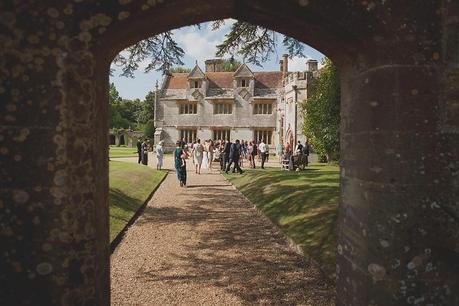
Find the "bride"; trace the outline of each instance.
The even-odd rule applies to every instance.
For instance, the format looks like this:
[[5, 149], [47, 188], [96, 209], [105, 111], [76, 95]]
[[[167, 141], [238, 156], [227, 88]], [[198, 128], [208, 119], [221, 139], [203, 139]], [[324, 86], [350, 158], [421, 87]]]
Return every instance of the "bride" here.
[[209, 145], [207, 139], [204, 143], [204, 148], [203, 155], [202, 164], [201, 168], [204, 169], [208, 169], [209, 159], [209, 153], [208, 155], [209, 149]]

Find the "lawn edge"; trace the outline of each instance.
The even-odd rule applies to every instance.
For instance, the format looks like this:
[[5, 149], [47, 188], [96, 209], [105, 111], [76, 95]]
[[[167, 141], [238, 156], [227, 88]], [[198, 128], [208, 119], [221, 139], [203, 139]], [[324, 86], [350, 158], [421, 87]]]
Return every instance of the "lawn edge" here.
[[229, 180], [220, 172], [220, 174], [228, 183], [232, 185], [235, 190], [243, 197], [251, 203], [257, 214], [268, 220], [285, 238], [287, 242], [289, 248], [299, 255], [303, 257], [305, 261], [309, 263], [318, 269], [325, 278], [329, 281], [331, 285], [336, 286], [336, 279], [332, 278], [322, 266], [319, 262], [307, 253], [305, 249], [288, 236], [282, 228], [272, 220], [255, 204], [246, 196]]
[[144, 202], [134, 214], [131, 218], [126, 224], [123, 228], [115, 237], [110, 243], [110, 253], [113, 254], [113, 253], [124, 237], [125, 234], [128, 229], [131, 225], [135, 223], [135, 222], [143, 212], [148, 204], [152, 198], [154, 194], [164, 181], [169, 174], [169, 170], [166, 173], [160, 181], [156, 186], [150, 193]]

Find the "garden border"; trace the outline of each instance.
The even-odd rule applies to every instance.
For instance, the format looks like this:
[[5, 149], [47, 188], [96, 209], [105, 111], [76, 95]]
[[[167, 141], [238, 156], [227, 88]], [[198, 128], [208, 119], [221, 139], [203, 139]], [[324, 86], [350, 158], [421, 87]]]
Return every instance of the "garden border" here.
[[322, 267], [317, 260], [313, 258], [307, 253], [303, 247], [302, 247], [291, 238], [274, 222], [259, 208], [246, 196], [229, 180], [220, 172], [220, 175], [241, 195], [250, 203], [252, 204], [257, 214], [268, 220], [285, 238], [287, 242], [289, 248], [299, 255], [301, 255], [305, 260], [305, 261], [318, 268], [322, 275], [336, 288], [336, 279], [333, 279]]
[[110, 243], [110, 255], [111, 253], [112, 255], [116, 248], [122, 240], [125, 234], [128, 229], [139, 217], [143, 212], [148, 204], [151, 200], [154, 194], [168, 176], [171, 170], [167, 170], [166, 175], [163, 176], [163, 177], [153, 190], [151, 192], [148, 196], [144, 202], [135, 213], [123, 228]]

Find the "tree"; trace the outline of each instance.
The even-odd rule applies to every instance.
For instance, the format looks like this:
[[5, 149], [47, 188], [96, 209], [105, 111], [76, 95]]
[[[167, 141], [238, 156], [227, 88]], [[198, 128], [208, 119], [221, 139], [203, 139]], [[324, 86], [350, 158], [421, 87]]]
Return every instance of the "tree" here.
[[149, 120], [153, 120], [154, 116], [154, 114], [155, 92], [151, 91], [149, 91], [142, 102], [140, 110], [138, 114], [139, 124], [144, 124], [148, 122]]
[[230, 72], [234, 72], [239, 68], [242, 63], [239, 61], [233, 58], [229, 58], [231, 59], [225, 59], [223, 62], [223, 71]]
[[[228, 55], [232, 57], [235, 55], [241, 55], [244, 60], [258, 66], [270, 59], [271, 54], [275, 53], [279, 34], [276, 32], [260, 26], [253, 25], [244, 21], [236, 21], [231, 27], [230, 32], [225, 35], [225, 39], [222, 44], [217, 45], [217, 50], [216, 55], [220, 57]], [[287, 48], [290, 57], [297, 56], [304, 57], [304, 45], [296, 39], [286, 36], [282, 36], [282, 43]], [[225, 21], [223, 20], [213, 21], [212, 28], [214, 30], [220, 29], [224, 25]]]
[[109, 128], [123, 129], [132, 128], [142, 130], [148, 121], [153, 120], [155, 96], [155, 92], [151, 91], [145, 96], [144, 100], [136, 99], [133, 100], [121, 98], [113, 82], [109, 87]]
[[134, 73], [139, 67], [139, 63], [146, 60], [149, 60], [149, 64], [145, 67], [145, 72], [148, 72], [152, 70], [164, 71], [168, 70], [171, 65], [182, 65], [184, 64], [181, 59], [184, 55], [184, 50], [180, 47], [178, 45], [173, 38], [173, 33], [169, 31], [138, 42], [124, 50], [125, 51], [118, 54], [114, 60], [115, 65], [122, 67], [122, 76], [133, 77]]
[[123, 118], [120, 112], [120, 110], [119, 103], [120, 105], [122, 99], [121, 98], [114, 84], [115, 83], [110, 83], [109, 88], [109, 127], [114, 128], [128, 128], [129, 126], [129, 121]]
[[[282, 38], [282, 43], [287, 49], [290, 57], [297, 56], [304, 57], [304, 45], [296, 39], [276, 33], [275, 31], [243, 21], [236, 21], [231, 27], [229, 32], [225, 36], [225, 40], [217, 46], [216, 56], [219, 57], [241, 55], [245, 62], [261, 66], [261, 63], [266, 62], [272, 54], [276, 52], [279, 36]], [[139, 68], [139, 63], [143, 61], [150, 61], [145, 70], [145, 72], [156, 70], [166, 72], [172, 65], [183, 65], [182, 59], [184, 55], [184, 51], [177, 43], [174, 39], [172, 31], [169, 31], [141, 41], [129, 47], [122, 52], [115, 58], [114, 63], [122, 68], [121, 76], [133, 77], [133, 73]], [[211, 23], [211, 29], [215, 31], [219, 29], [225, 24], [225, 20], [218, 20]], [[196, 25], [199, 29], [201, 25]]]
[[168, 71], [171, 73], [190, 73], [192, 69], [181, 66], [177, 66], [172, 68]]
[[155, 130], [154, 122], [153, 120], [149, 120], [144, 126], [143, 132], [144, 132], [145, 137], [152, 139], [154, 138], [154, 134]]
[[308, 88], [308, 98], [300, 105], [304, 120], [303, 127], [304, 133], [308, 138], [313, 149], [320, 155], [325, 156], [327, 161], [337, 161], [339, 158], [339, 138], [340, 116], [340, 87], [339, 74], [337, 69], [329, 59], [325, 59], [323, 63], [324, 65], [320, 72], [319, 76], [313, 80]]

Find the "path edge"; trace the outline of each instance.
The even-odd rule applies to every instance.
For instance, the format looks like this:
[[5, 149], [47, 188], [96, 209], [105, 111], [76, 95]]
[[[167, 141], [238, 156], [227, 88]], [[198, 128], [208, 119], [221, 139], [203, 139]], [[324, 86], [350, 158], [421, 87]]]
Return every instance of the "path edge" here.
[[144, 211], [146, 207], [151, 200], [154, 194], [157, 190], [162, 184], [169, 174], [170, 170], [167, 170], [166, 174], [163, 177], [153, 190], [150, 193], [144, 202], [135, 213], [122, 229], [110, 243], [110, 254], [114, 254], [113, 253], [124, 237], [125, 234], [129, 227], [137, 221], [137, 220]]
[[299, 255], [303, 257], [305, 261], [309, 263], [318, 269], [321, 273], [330, 283], [332, 285], [336, 288], [336, 279], [332, 278], [328, 274], [316, 260], [306, 252], [306, 250], [297, 243], [291, 238], [273, 221], [245, 195], [230, 181], [220, 172], [219, 174], [243, 197], [252, 205], [257, 214], [269, 221], [284, 237], [286, 240], [289, 248]]

